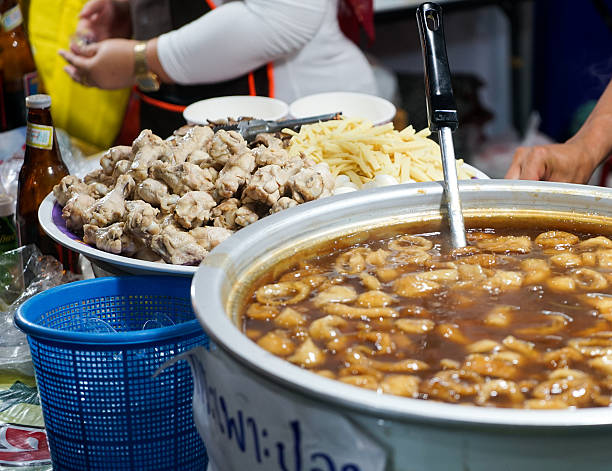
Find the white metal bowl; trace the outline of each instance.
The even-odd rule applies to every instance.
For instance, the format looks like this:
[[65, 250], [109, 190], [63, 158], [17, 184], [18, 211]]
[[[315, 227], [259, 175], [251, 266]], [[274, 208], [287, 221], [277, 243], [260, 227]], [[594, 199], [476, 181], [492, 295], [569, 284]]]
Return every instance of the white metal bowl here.
[[300, 98], [290, 104], [289, 109], [289, 113], [292, 117], [299, 118], [334, 112], [342, 112], [344, 116], [354, 118], [361, 118], [369, 120], [375, 125], [379, 125], [392, 121], [396, 113], [396, 108], [392, 103], [385, 99], [377, 96], [360, 93], [350, 92], [330, 92], [326, 93], [316, 94]]
[[[244, 442], [238, 451], [237, 435], [228, 434], [228, 425], [237, 424], [238, 417], [258, 427], [253, 439], [279, 462], [281, 450], [294, 449], [292, 457], [299, 455], [301, 469], [314, 469], [325, 461], [338, 470], [482, 471], [501, 470], [608, 470], [612, 462], [612, 407], [553, 411], [504, 409], [457, 405], [385, 395], [348, 385], [313, 374], [267, 352], [246, 337], [237, 326], [239, 300], [252, 276], [279, 260], [315, 243], [364, 228], [439, 217], [444, 204], [441, 183], [392, 186], [344, 195], [297, 207], [249, 226], [218, 246], [198, 269], [192, 283], [192, 300], [198, 319], [216, 345], [208, 352], [201, 352], [191, 358], [196, 384], [194, 401], [196, 422], [206, 442], [213, 464], [220, 470], [257, 469], [257, 458], [266, 462], [262, 454], [253, 453], [254, 442]], [[555, 211], [602, 219], [612, 217], [612, 189], [555, 183], [498, 180], [474, 180], [459, 182], [464, 212], [472, 214], [523, 211]], [[286, 468], [272, 466], [260, 469], [279, 470]]]
[[234, 119], [238, 119], [242, 117], [249, 117], [268, 120], [278, 120], [288, 116], [288, 105], [283, 101], [272, 98], [260, 96], [237, 95], [235, 96], [226, 96], [213, 98], [196, 102], [186, 107], [182, 114], [188, 124], [208, 124], [208, 121], [213, 121], [230, 118]]

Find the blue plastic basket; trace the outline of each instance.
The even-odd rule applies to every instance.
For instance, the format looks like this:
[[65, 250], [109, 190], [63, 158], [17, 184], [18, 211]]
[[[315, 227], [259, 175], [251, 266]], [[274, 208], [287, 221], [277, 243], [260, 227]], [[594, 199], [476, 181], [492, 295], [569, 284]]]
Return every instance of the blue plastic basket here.
[[[191, 279], [179, 277], [108, 277], [63, 285], [35, 296], [22, 305], [15, 317], [16, 325], [27, 334], [35, 370], [52, 459], [55, 470], [131, 470], [204, 470], [208, 460], [204, 446], [194, 424], [192, 410], [193, 382], [187, 361], [179, 361], [154, 378], [153, 374], [169, 359], [197, 345], [208, 345], [208, 340], [194, 316], [189, 296]], [[82, 318], [101, 318], [118, 332], [98, 333], [79, 332]], [[172, 318], [174, 326], [142, 330], [145, 320], [161, 316]]]

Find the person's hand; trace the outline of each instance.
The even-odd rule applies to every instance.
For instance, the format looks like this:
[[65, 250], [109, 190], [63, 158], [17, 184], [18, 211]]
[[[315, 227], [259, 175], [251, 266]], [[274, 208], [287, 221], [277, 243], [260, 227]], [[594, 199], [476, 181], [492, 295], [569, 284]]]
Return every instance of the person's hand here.
[[541, 180], [576, 183], [587, 183], [598, 162], [593, 162], [593, 158], [587, 153], [586, 147], [579, 142], [570, 141], [562, 144], [553, 144], [541, 146], [525, 147], [519, 147], [514, 154], [513, 161], [508, 170], [505, 178], [510, 179]]
[[131, 21], [128, 1], [114, 0], [90, 0], [84, 5], [79, 14], [79, 19], [76, 30], [76, 36], [88, 42], [96, 42], [111, 38], [127, 38], [131, 37]]
[[75, 48], [70, 51], [60, 50], [59, 54], [69, 63], [63, 69], [75, 81], [86, 86], [93, 86], [104, 89], [117, 89], [129, 87], [134, 84], [134, 47], [135, 41], [123, 39], [108, 39], [103, 41]]

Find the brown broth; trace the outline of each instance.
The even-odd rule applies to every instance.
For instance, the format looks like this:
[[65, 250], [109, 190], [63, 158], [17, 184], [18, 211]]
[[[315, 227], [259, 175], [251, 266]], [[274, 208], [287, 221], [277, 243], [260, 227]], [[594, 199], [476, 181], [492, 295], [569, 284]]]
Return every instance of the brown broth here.
[[[547, 249], [534, 242], [539, 234], [551, 230], [549, 223], [534, 227], [533, 221], [517, 220], [510, 227], [499, 224], [468, 231], [468, 247], [475, 249], [472, 258], [449, 253], [446, 240], [438, 231], [419, 235], [434, 243], [425, 262], [414, 256], [424, 253], [410, 249], [393, 250], [389, 247], [403, 235], [399, 228], [372, 231], [367, 240], [348, 246], [338, 239], [294, 258], [259, 278], [253, 285], [242, 312], [242, 330], [263, 347], [307, 369], [352, 384], [388, 393], [423, 399], [501, 407], [549, 408], [609, 406], [612, 390], [612, 302], [605, 304], [606, 295], [612, 297], [612, 241], [585, 247], [580, 242], [595, 237], [592, 227], [572, 232], [580, 241]], [[337, 286], [350, 287], [360, 296], [371, 290], [365, 287], [362, 272], [377, 278], [390, 303], [380, 308], [395, 312], [389, 317], [370, 315], [354, 318], [351, 308], [358, 307], [359, 299], [384, 299], [379, 295], [345, 301], [346, 314], [334, 303], [316, 303], [318, 294]], [[311, 288], [307, 297], [296, 303], [280, 303], [281, 295], [272, 296], [268, 305], [257, 301], [257, 289], [281, 282], [297, 280], [319, 285]], [[439, 284], [427, 295], [408, 295], [399, 286], [398, 279], [409, 279], [418, 273], [416, 285], [422, 286], [419, 276], [458, 276], [457, 280], [428, 280], [424, 285]], [[490, 240], [519, 234], [531, 240], [528, 254], [514, 252], [506, 239], [497, 240], [503, 248], [479, 246], [479, 238]], [[314, 333], [312, 322], [332, 314], [341, 319], [335, 327], [335, 343]], [[527, 259], [540, 259], [550, 267], [544, 278], [531, 282], [526, 278], [535, 271], [520, 264]], [[296, 311], [306, 320], [302, 326], [276, 320], [287, 306]], [[358, 260], [380, 249], [389, 252], [383, 267]], [[308, 338], [317, 348], [301, 359], [298, 354]], [[354, 265], [349, 262], [339, 267], [337, 257], [355, 254]], [[597, 293], [604, 301], [584, 300], [589, 292]], [[399, 277], [389, 280], [383, 270], [397, 270]], [[418, 333], [401, 328], [407, 321], [409, 330], [415, 321]], [[249, 315], [255, 307], [269, 315]], [[467, 276], [465, 267], [484, 275]], [[567, 292], [563, 286], [572, 280], [575, 287]], [[556, 228], [568, 229], [560, 221]], [[502, 280], [498, 287], [496, 275]], [[296, 294], [290, 290], [285, 297]]]

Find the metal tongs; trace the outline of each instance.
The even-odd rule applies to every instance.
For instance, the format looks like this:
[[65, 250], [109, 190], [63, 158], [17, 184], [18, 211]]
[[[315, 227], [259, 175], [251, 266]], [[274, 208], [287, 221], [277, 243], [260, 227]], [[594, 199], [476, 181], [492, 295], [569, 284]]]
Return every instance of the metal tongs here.
[[424, 3], [418, 7], [416, 13], [423, 55], [425, 74], [425, 82], [429, 128], [433, 132], [438, 132], [441, 149], [444, 178], [444, 186], [447, 202], [451, 234], [451, 241], [454, 248], [466, 247], [465, 227], [460, 198], [452, 133], [458, 126], [457, 109], [453, 94], [447, 55], [442, 18], [442, 10], [440, 6], [434, 3]]
[[286, 128], [291, 129], [298, 132], [302, 125], [316, 123], [322, 121], [326, 121], [340, 118], [343, 112], [336, 112], [322, 115], [281, 121], [270, 121], [258, 119], [242, 120], [235, 124], [219, 125], [213, 127], [213, 131], [225, 130], [228, 131], [233, 130], [239, 132], [247, 142], [252, 142], [259, 133], [271, 133], [279, 131]]

